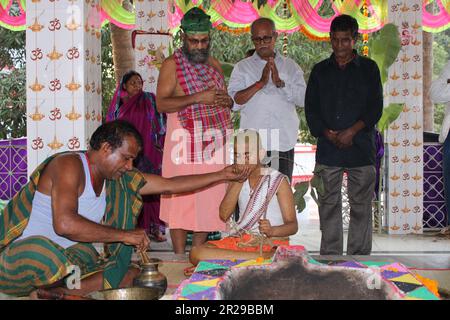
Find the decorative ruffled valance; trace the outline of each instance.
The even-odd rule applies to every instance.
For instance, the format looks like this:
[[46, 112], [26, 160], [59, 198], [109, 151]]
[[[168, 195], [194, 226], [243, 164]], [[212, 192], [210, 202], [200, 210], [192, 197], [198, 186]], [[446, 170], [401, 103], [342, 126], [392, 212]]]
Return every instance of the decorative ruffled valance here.
[[0, 0], [0, 26], [7, 28], [14, 31], [25, 30], [26, 21], [25, 10], [26, 0], [22, 0], [18, 1], [20, 14], [17, 16], [13, 16], [9, 15], [10, 10], [13, 0]]
[[[220, 29], [236, 33], [247, 32], [251, 22], [260, 17], [268, 17], [275, 21], [277, 31], [290, 33], [300, 30], [311, 38], [318, 39], [327, 39], [331, 22], [336, 15], [345, 14], [351, 15], [357, 19], [360, 27], [360, 33], [370, 33], [381, 29], [386, 22], [388, 9], [386, 0], [337, 0], [332, 3], [333, 15], [325, 17], [319, 14], [320, 10], [323, 5], [323, 0], [287, 0], [288, 8], [288, 15], [283, 16], [281, 7], [285, 1], [268, 0], [266, 4], [258, 8], [258, 1], [220, 0], [211, 0], [208, 7], [203, 7], [203, 0], [191, 0], [188, 4], [183, 0], [175, 0], [170, 2], [170, 13], [169, 20], [171, 28], [176, 28], [185, 12], [194, 6], [202, 6], [210, 16], [214, 25]], [[430, 13], [426, 8], [433, 0], [424, 0], [422, 7], [423, 15], [422, 22], [424, 30], [428, 32], [441, 32], [450, 26], [450, 0], [435, 0], [438, 8], [437, 13]], [[420, 10], [420, 8], [409, 8], [405, 6], [398, 6], [397, 10]], [[364, 15], [362, 8], [366, 4], [369, 16]]]
[[[219, 29], [235, 33], [248, 32], [251, 22], [260, 17], [268, 17], [274, 20], [278, 31], [290, 33], [300, 30], [313, 39], [324, 39], [328, 37], [328, 32], [331, 21], [337, 14], [349, 14], [355, 17], [358, 21], [361, 33], [370, 33], [378, 30], [383, 27], [387, 19], [387, 0], [337, 0], [332, 3], [333, 15], [325, 17], [319, 14], [324, 0], [287, 0], [287, 15], [279, 12], [283, 12], [281, 7], [284, 1], [268, 0], [265, 5], [258, 7], [257, 1], [229, 0], [211, 0], [204, 4], [202, 0], [191, 0], [186, 4], [186, 0], [169, 0], [169, 22], [172, 29], [177, 28], [184, 13], [194, 6], [207, 6], [206, 11], [211, 16], [213, 25]], [[424, 30], [430, 32], [441, 32], [450, 26], [450, 0], [435, 0], [438, 9], [436, 13], [431, 13], [425, 8], [434, 0], [424, 0], [422, 7], [423, 15], [422, 22]], [[102, 7], [101, 16], [103, 23], [109, 21], [125, 29], [134, 29], [135, 20], [134, 13], [129, 12], [122, 8], [120, 0], [106, 0], [101, 2]], [[17, 16], [11, 16], [9, 13], [13, 0], [0, 0], [0, 26], [13, 30], [24, 30], [26, 22], [25, 15], [26, 0], [18, 0], [19, 12]], [[370, 13], [368, 17], [364, 15], [361, 9], [365, 3]], [[407, 10], [399, 6], [398, 10]]]

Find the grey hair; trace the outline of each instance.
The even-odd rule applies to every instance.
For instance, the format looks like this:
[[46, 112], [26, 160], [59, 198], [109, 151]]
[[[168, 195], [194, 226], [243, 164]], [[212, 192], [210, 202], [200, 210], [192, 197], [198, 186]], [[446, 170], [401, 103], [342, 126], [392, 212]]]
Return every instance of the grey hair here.
[[254, 21], [251, 25], [251, 34], [255, 33], [254, 32], [254, 29], [256, 25], [261, 24], [267, 23], [270, 24], [271, 27], [273, 32], [276, 32], [276, 29], [274, 21], [269, 18], [263, 17], [261, 17]]

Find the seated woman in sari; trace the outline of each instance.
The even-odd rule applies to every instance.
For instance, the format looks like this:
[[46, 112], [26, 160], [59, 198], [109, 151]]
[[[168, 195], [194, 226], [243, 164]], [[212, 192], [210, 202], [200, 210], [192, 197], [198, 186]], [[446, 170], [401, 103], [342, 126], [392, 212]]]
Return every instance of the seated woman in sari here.
[[[210, 241], [203, 245], [193, 248], [190, 253], [190, 261], [195, 266], [200, 260], [217, 259], [254, 259], [259, 257], [270, 258], [275, 251], [277, 245], [288, 245], [288, 236], [295, 234], [298, 229], [293, 194], [287, 177], [276, 170], [264, 166], [261, 161], [265, 153], [261, 146], [258, 133], [251, 130], [244, 130], [235, 137], [234, 150], [235, 164], [252, 167], [250, 176], [247, 180], [240, 182], [233, 182], [229, 185], [225, 196], [220, 206], [220, 218], [228, 223], [228, 231], [224, 240]], [[238, 203], [239, 210], [239, 218], [236, 223], [232, 217]]]
[[[143, 81], [141, 75], [135, 71], [132, 70], [123, 75], [121, 81], [116, 90], [107, 113], [106, 121], [111, 121], [117, 119], [125, 120], [134, 125], [141, 135], [143, 139], [143, 151], [136, 160], [135, 167], [143, 172], [161, 175], [162, 153], [164, 143], [166, 127], [166, 115], [157, 112], [155, 95], [149, 92], [143, 91]], [[138, 226], [146, 230], [151, 240], [159, 242], [167, 240], [163, 235], [165, 231], [165, 224], [159, 219], [160, 195], [143, 196], [144, 205], [138, 220]]]

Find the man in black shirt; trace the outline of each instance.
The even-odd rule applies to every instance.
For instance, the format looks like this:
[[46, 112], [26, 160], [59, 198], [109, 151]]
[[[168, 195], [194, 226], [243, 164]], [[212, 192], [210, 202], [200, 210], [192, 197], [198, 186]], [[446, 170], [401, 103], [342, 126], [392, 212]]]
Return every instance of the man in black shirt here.
[[375, 126], [381, 116], [383, 108], [383, 95], [379, 69], [374, 61], [358, 55], [354, 49], [358, 33], [358, 22], [349, 15], [340, 15], [332, 21], [330, 35], [333, 52], [331, 57], [315, 65], [310, 76], [305, 97], [305, 113], [310, 131], [318, 140], [317, 145], [315, 174], [324, 181], [324, 192], [319, 192], [319, 212], [322, 235], [320, 255], [343, 255], [342, 199], [341, 192], [343, 173], [347, 172], [349, 201], [351, 206], [347, 250], [347, 255], [370, 255], [372, 244], [372, 201], [376, 176], [375, 165]]

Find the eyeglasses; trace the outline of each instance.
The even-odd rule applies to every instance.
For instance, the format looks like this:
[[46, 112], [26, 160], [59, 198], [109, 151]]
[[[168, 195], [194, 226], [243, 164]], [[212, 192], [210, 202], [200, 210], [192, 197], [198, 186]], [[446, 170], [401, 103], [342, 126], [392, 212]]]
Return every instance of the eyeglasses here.
[[265, 36], [263, 37], [253, 37], [251, 38], [254, 43], [257, 44], [266, 43], [266, 44], [271, 42], [274, 36]]
[[196, 46], [200, 44], [204, 45], [208, 45], [210, 41], [209, 37], [208, 39], [202, 39], [200, 40], [196, 39], [186, 38], [188, 42], [192, 45]]

